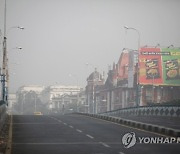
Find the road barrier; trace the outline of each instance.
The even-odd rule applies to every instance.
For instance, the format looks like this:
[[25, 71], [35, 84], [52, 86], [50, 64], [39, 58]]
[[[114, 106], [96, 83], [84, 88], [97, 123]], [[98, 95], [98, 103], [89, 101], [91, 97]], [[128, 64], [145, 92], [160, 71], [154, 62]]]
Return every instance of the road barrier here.
[[108, 121], [120, 124], [127, 126], [129, 126], [135, 128], [141, 129], [152, 132], [161, 134], [169, 136], [178, 137], [180, 137], [180, 131], [179, 129], [175, 129], [161, 126], [157, 125], [151, 124], [135, 121], [122, 118], [118, 117], [113, 117], [113, 116], [97, 114], [83, 113], [78, 113], [78, 114], [92, 117]]
[[120, 117], [123, 116], [123, 117], [132, 116], [158, 116], [175, 117], [180, 117], [180, 105], [178, 106], [179, 105], [174, 106], [168, 105], [159, 105], [154, 106], [147, 106], [133, 107], [121, 109], [110, 111], [102, 113], [100, 114], [104, 115]]

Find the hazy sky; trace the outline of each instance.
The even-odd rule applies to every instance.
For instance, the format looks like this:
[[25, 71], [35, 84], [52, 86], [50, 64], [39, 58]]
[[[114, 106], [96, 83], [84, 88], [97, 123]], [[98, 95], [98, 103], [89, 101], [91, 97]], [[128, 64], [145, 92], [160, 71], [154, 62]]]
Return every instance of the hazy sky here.
[[[10, 29], [7, 36], [10, 74], [10, 90], [14, 92], [19, 86], [32, 84], [41, 85], [51, 85], [56, 83], [66, 85], [76, 85], [78, 81], [81, 86], [85, 87], [87, 75], [97, 67], [99, 71], [108, 71], [108, 65], [118, 61], [121, 52], [124, 47], [133, 49], [137, 49], [137, 40], [138, 36], [135, 31], [130, 30], [126, 33], [123, 26], [133, 27], [139, 30], [141, 37], [141, 46], [147, 45], [154, 46], [158, 43], [162, 46], [168, 46], [172, 44], [180, 48], [180, 0], [7, 0], [7, 28], [19, 25], [26, 27], [23, 31], [16, 29]], [[4, 0], [0, 0], [0, 28], [3, 33], [3, 19]], [[20, 51], [12, 49], [20, 45], [23, 49]], [[87, 68], [86, 63], [92, 64]], [[1, 56], [2, 54], [2, 43], [1, 45]], [[74, 74], [70, 78], [69, 74]]]

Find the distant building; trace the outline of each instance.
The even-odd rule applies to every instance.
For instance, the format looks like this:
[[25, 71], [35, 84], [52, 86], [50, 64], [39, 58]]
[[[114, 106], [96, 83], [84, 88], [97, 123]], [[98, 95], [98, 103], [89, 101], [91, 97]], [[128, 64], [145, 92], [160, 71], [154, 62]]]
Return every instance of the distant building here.
[[16, 103], [17, 102], [16, 98], [16, 94], [9, 94], [8, 101], [8, 112], [9, 114], [13, 114], [15, 111], [14, 112], [14, 107], [13, 107]]
[[[87, 80], [86, 93], [87, 98], [86, 102], [90, 109], [86, 112], [97, 113], [109, 111], [124, 108], [139, 106], [145, 106], [160, 103], [170, 102], [171, 103], [176, 100], [180, 99], [179, 91], [180, 92], [180, 48], [167, 48], [147, 47], [143, 47], [137, 52], [136, 50], [124, 49], [123, 50], [117, 63], [114, 63], [112, 69], [109, 69], [108, 76], [104, 84], [100, 76], [96, 71], [89, 76]], [[96, 79], [92, 78], [96, 76]]]
[[104, 85], [104, 75], [101, 75], [97, 70], [96, 68], [94, 71], [94, 72], [91, 73], [87, 79], [86, 94], [86, 106], [88, 107], [88, 111], [86, 112], [91, 113], [96, 113], [97, 111], [96, 96], [96, 92], [99, 87], [103, 85]]
[[34, 85], [27, 85], [20, 87], [17, 91], [16, 96], [17, 98], [17, 102], [14, 108], [16, 110], [17, 114], [32, 114], [37, 111], [42, 110], [40, 111], [44, 111], [46, 107], [45, 108], [45, 104], [42, 104], [41, 99], [41, 94], [45, 87], [44, 86]]
[[80, 112], [87, 113], [88, 111], [88, 105], [86, 103], [86, 95], [85, 90], [81, 90], [79, 94], [78, 95], [78, 106], [77, 111]]
[[18, 89], [17, 93], [20, 93], [33, 91], [37, 93], [38, 94], [42, 94], [40, 93], [44, 90], [45, 86], [33, 85], [26, 85], [28, 86], [24, 85], [26, 86], [22, 86]]
[[72, 106], [72, 108], [77, 111], [77, 107], [78, 95], [81, 90], [82, 89], [78, 86], [70, 86], [56, 85], [52, 85], [54, 86], [49, 86], [45, 88], [42, 92], [42, 97], [41, 101], [48, 105], [48, 110], [54, 112], [58, 112], [62, 111], [68, 107], [70, 110]]

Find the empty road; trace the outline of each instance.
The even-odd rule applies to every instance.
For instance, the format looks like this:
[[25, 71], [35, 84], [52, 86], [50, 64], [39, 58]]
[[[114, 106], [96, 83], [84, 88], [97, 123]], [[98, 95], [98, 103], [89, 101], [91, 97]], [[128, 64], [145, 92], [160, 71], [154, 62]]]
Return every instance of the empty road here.
[[141, 143], [137, 140], [136, 144], [129, 148], [125, 148], [122, 142], [122, 138], [125, 134], [131, 132], [135, 132], [136, 138], [141, 137], [162, 137], [162, 136], [148, 132], [124, 126], [110, 122], [85, 116], [74, 114], [70, 114], [68, 115], [64, 115], [48, 116], [44, 115], [40, 116], [30, 115], [21, 115], [13, 116], [12, 135], [12, 154], [159, 154], [180, 153], [180, 148], [179, 144], [149, 144]]

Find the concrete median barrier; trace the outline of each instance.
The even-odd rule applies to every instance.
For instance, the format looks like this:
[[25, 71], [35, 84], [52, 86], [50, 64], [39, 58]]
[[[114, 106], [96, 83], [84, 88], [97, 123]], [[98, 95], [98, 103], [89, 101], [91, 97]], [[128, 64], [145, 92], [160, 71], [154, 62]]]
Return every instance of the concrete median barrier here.
[[144, 130], [152, 132], [157, 133], [164, 135], [176, 137], [180, 137], [180, 131], [179, 129], [175, 129], [161, 126], [157, 125], [155, 125], [147, 123], [139, 122], [131, 120], [129, 120], [122, 118], [110, 116], [94, 114], [78, 113], [79, 114], [87, 116], [90, 116], [96, 118], [105, 120], [120, 124], [127, 126], [128, 126]]

